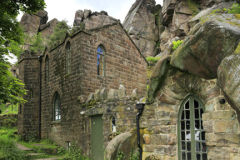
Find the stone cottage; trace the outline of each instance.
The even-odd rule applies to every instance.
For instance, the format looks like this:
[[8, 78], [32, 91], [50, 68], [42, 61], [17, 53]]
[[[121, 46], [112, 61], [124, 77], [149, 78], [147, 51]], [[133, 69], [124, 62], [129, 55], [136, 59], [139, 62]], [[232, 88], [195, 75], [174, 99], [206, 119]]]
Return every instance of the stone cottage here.
[[[140, 119], [140, 140], [143, 153], [143, 159], [168, 160], [235, 160], [240, 159], [239, 118], [240, 114], [239, 97], [239, 58], [240, 22], [238, 14], [230, 14], [225, 11], [231, 8], [235, 1], [215, 0], [204, 0], [200, 1], [188, 0], [164, 0], [163, 8], [156, 4], [154, 0], [136, 0], [126, 17], [123, 26], [102, 12], [101, 14], [89, 13], [89, 10], [77, 11], [74, 24], [80, 28], [73, 33], [69, 34], [55, 46], [47, 48], [41, 58], [27, 53], [23, 54], [19, 62], [19, 76], [27, 86], [28, 94], [24, 98], [29, 101], [19, 107], [19, 123], [18, 128], [21, 135], [29, 134], [33, 131], [41, 131], [41, 138], [50, 138], [62, 146], [68, 148], [73, 142], [77, 142], [86, 155], [95, 159], [115, 160], [120, 151], [129, 159], [132, 154], [137, 152], [136, 131], [136, 116], [138, 112], [135, 106], [137, 102], [146, 103]], [[147, 56], [155, 56], [160, 58], [157, 63], [149, 65], [142, 55]], [[181, 44], [176, 50], [172, 50], [172, 41], [183, 40]], [[41, 125], [39, 125], [39, 104], [41, 108]], [[147, 77], [150, 77], [150, 83], [146, 94]], [[41, 88], [41, 101], [39, 101], [39, 88]], [[41, 87], [39, 87], [39, 77], [41, 81]]]
[[[98, 123], [103, 124], [102, 120], [103, 108], [94, 110], [86, 116], [82, 115], [89, 106], [94, 106], [99, 103], [105, 101], [111, 101], [110, 97], [114, 99], [122, 99], [125, 94], [137, 93], [143, 97], [147, 89], [147, 77], [146, 79], [147, 62], [130, 38], [119, 22], [88, 30], [81, 28], [68, 35], [56, 45], [51, 48], [46, 48], [45, 52], [39, 57], [31, 54], [26, 51], [20, 58], [19, 63], [20, 79], [25, 83], [28, 94], [24, 97], [28, 102], [19, 107], [19, 124], [18, 126], [19, 134], [27, 137], [28, 134], [38, 134], [40, 129], [42, 138], [50, 138], [60, 145], [65, 147], [71, 142], [77, 142], [90, 157], [91, 143], [101, 143], [92, 139], [94, 133], [95, 138], [103, 140], [103, 136], [95, 131], [91, 131], [90, 120], [100, 119]], [[39, 104], [41, 107], [41, 124], [39, 124]], [[41, 91], [41, 98], [39, 102], [39, 88]], [[102, 151], [103, 141], [100, 147]], [[105, 132], [110, 132], [107, 128], [107, 131], [103, 130]], [[41, 80], [41, 86], [38, 85]], [[95, 92], [95, 94], [89, 94]]]

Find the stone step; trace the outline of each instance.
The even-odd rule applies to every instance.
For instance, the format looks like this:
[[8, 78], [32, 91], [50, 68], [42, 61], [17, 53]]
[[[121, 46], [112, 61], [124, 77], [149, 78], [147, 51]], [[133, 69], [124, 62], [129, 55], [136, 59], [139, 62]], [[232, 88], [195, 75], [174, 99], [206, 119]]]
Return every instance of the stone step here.
[[45, 155], [45, 153], [28, 153], [28, 155], [32, 156]]
[[28, 148], [22, 145], [17, 143], [17, 148], [24, 151], [33, 151], [35, 149]]

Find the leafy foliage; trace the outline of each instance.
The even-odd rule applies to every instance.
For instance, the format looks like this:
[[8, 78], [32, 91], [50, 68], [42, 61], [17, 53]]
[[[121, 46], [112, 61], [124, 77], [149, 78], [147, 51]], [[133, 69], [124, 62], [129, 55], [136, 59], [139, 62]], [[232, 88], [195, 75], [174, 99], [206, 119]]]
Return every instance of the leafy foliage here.
[[2, 0], [0, 3], [0, 60], [0, 103], [4, 103], [9, 102], [16, 104], [18, 102], [24, 102], [24, 100], [20, 97], [27, 92], [24, 88], [24, 84], [19, 81], [19, 80], [12, 76], [9, 70], [10, 66], [5, 55], [9, 55], [9, 53], [12, 53], [18, 57], [21, 53], [21, 46], [24, 42], [23, 37], [24, 35], [19, 23], [16, 18], [20, 10], [29, 13], [33, 13], [44, 8], [46, 4], [45, 4], [44, 0], [24, 0], [18, 1], [18, 3], [14, 0]]
[[10, 67], [6, 62], [5, 58], [3, 58], [3, 55], [0, 55], [0, 103], [3, 103], [10, 102], [14, 104], [15, 104], [18, 102], [25, 102], [23, 98], [20, 97], [25, 94], [26, 94], [26, 90], [24, 88], [24, 84], [20, 82], [21, 81], [11, 75], [11, 71], [10, 73], [9, 68]]
[[240, 5], [238, 3], [234, 3], [232, 7], [230, 7], [232, 8], [228, 10], [228, 13], [233, 14], [240, 14]]
[[11, 160], [15, 159], [22, 160], [27, 160], [31, 158], [26, 156], [26, 155], [27, 154], [22, 151], [18, 150], [13, 140], [7, 140], [3, 138], [0, 138], [0, 158], [3, 158], [4, 156], [4, 159]]
[[134, 148], [132, 148], [130, 154], [130, 160], [138, 160], [139, 158], [139, 152], [135, 153], [134, 150]]
[[35, 35], [31, 38], [30, 46], [30, 50], [33, 50], [35, 52], [40, 51], [44, 51], [45, 47], [43, 43], [43, 40], [41, 32]]
[[55, 27], [52, 35], [51, 35], [47, 44], [48, 46], [52, 46], [53, 44], [57, 43], [66, 36], [67, 31], [70, 29], [71, 29], [71, 27], [67, 25], [67, 21], [65, 20], [61, 21], [59, 21]]
[[173, 42], [173, 47], [171, 48], [175, 51], [182, 43], [182, 40], [177, 40], [179, 41], [173, 41], [172, 44]]
[[119, 151], [117, 155], [117, 160], [124, 160], [128, 157], [126, 156], [125, 155], [122, 151], [121, 151]]
[[150, 62], [153, 62], [154, 63], [158, 61], [161, 57], [156, 57], [148, 56], [150, 57], [146, 57], [146, 60]]
[[85, 156], [83, 155], [81, 149], [77, 147], [77, 143], [71, 143], [69, 155], [69, 158], [72, 160], [90, 160]]

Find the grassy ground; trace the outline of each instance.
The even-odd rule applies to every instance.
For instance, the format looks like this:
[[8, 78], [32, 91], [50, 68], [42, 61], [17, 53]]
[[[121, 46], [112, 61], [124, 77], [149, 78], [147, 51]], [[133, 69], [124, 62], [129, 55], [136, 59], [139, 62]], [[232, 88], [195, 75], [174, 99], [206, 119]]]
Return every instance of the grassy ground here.
[[[21, 140], [21, 137], [15, 134], [13, 134], [17, 132], [17, 129], [14, 127], [15, 128], [0, 127], [0, 160], [4, 159], [9, 160], [7, 159], [28, 160], [33, 159], [33, 157], [27, 156], [28, 153], [47, 153], [49, 154], [35, 156], [34, 155], [34, 159], [41, 158], [46, 158], [57, 157], [64, 160], [89, 160], [89, 159], [81, 154], [81, 149], [77, 148], [75, 144], [71, 144], [72, 149], [71, 147], [70, 151], [66, 151], [64, 148], [60, 147], [55, 143], [54, 143], [50, 140], [43, 140], [39, 142], [36, 142], [37, 140], [33, 138], [28, 142]], [[16, 143], [18, 143], [28, 148], [35, 149], [32, 151], [21, 151], [16, 147]], [[51, 155], [51, 153], [57, 154], [55, 155]], [[51, 152], [50, 154], [48, 153]]]
[[0, 110], [3, 112], [0, 114], [17, 114], [18, 112], [18, 104], [14, 105], [10, 104], [1, 104], [0, 106]]

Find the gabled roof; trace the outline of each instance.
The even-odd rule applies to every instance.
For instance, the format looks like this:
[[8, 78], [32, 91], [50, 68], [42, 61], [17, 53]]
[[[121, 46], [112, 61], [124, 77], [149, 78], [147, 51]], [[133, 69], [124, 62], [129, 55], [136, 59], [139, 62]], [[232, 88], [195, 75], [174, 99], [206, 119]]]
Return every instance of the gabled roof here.
[[[110, 26], [119, 25], [125, 33], [135, 47], [146, 62], [149, 67], [149, 64], [145, 57], [142, 54], [140, 50], [128, 34], [126, 30], [125, 30], [123, 26], [120, 22], [119, 20], [118, 22], [107, 25], [106, 25], [99, 27], [94, 28], [87, 30], [86, 30], [82, 28], [80, 28], [72, 32], [73, 33], [67, 32], [64, 38], [59, 41], [59, 43], [55, 44], [52, 46], [50, 46], [49, 51], [50, 52], [57, 48], [57, 47], [61, 45], [65, 42], [68, 37], [72, 38], [73, 37], [79, 33], [81, 32], [85, 33], [89, 35], [92, 35], [91, 31], [97, 30], [109, 27]], [[42, 55], [43, 56], [44, 56], [48, 47], [45, 47], [45, 49]]]

